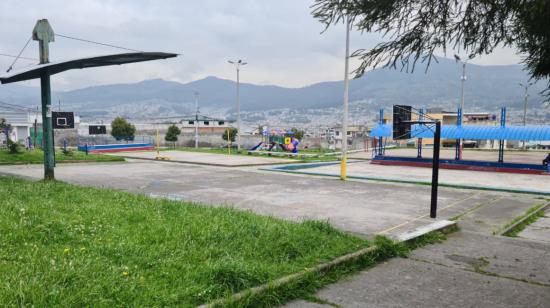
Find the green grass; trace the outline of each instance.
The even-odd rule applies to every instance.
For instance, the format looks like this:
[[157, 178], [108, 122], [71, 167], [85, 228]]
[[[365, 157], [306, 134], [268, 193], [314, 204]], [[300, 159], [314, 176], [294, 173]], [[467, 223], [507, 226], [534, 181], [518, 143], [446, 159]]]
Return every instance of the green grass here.
[[[369, 242], [338, 231], [325, 222], [309, 221], [295, 223], [223, 207], [215, 208], [182, 202], [159, 199], [112, 190], [80, 187], [58, 182], [32, 182], [9, 177], [0, 177], [0, 194], [2, 198], [2, 213], [0, 220], [0, 302], [5, 306], [194, 306], [285, 276], [367, 246]], [[297, 295], [338, 277], [338, 272], [321, 279], [313, 278], [277, 291], [281, 298], [261, 297], [249, 301], [266, 306]], [[342, 272], [352, 271], [354, 267], [346, 267], [338, 270]], [[379, 254], [396, 254], [389, 248]], [[379, 256], [372, 256], [368, 261], [377, 260]], [[356, 269], [365, 264], [358, 263]]]
[[[517, 217], [505, 225], [503, 229], [505, 230], [522, 220], [525, 219], [525, 220], [511, 229], [502, 234], [505, 236], [515, 237], [528, 226], [533, 223], [541, 217], [544, 216], [544, 210], [538, 210], [545, 206], [545, 204], [539, 204], [529, 209], [523, 214]], [[538, 211], [535, 213], [533, 212]], [[529, 217], [526, 219], [524, 218]]]
[[[29, 151], [24, 150], [20, 153], [16, 154], [11, 154], [4, 150], [0, 150], [0, 165], [19, 164], [39, 164], [43, 163], [43, 151], [38, 149]], [[120, 157], [107, 155], [95, 154], [86, 155], [84, 152], [74, 151], [70, 155], [66, 155], [61, 151], [56, 151], [56, 162], [60, 163], [69, 162], [79, 162], [88, 161], [97, 162], [120, 161], [124, 161], [124, 159]]]

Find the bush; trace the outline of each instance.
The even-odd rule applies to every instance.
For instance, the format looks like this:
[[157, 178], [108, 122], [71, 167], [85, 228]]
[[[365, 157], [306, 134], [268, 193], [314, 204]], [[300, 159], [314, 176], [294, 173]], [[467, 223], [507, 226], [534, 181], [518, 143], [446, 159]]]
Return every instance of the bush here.
[[167, 132], [165, 136], [165, 141], [172, 142], [173, 142], [175, 148], [175, 142], [177, 142], [178, 138], [178, 137], [181, 133], [181, 130], [174, 124], [170, 126], [169, 125]]
[[225, 130], [222, 136], [222, 139], [229, 142], [235, 142], [235, 138], [237, 134], [237, 129], [235, 128], [229, 128]]
[[67, 156], [72, 156], [74, 154], [72, 150], [63, 148], [62, 151], [63, 154]]
[[120, 140], [133, 141], [134, 139], [135, 134], [136, 130], [135, 126], [123, 118], [119, 117], [116, 117], [111, 124], [111, 134], [116, 140]]
[[22, 152], [22, 145], [17, 142], [14, 142], [10, 139], [8, 139], [7, 142], [8, 153], [13, 154], [18, 154]]

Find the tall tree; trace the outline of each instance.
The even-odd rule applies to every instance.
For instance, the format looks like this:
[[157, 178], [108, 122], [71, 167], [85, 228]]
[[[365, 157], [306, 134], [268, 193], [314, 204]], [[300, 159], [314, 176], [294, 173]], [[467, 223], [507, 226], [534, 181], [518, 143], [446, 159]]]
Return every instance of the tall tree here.
[[441, 50], [446, 52], [450, 49], [458, 53], [465, 53], [469, 58], [490, 53], [499, 46], [515, 47], [523, 57], [523, 61], [534, 80], [543, 79], [549, 82], [545, 93], [550, 95], [550, 1], [545, 0], [370, 0], [314, 0], [312, 15], [328, 27], [343, 21], [345, 16], [351, 18], [354, 27], [361, 31], [376, 32], [381, 33], [386, 40], [369, 50], [361, 49], [354, 52], [352, 56], [360, 58], [361, 63], [355, 72], [357, 77], [362, 75], [369, 67], [389, 67], [412, 71], [417, 62], [427, 62], [427, 68], [434, 59], [434, 53]]
[[117, 117], [112, 121], [111, 126], [111, 135], [117, 140], [124, 140], [129, 141], [134, 140], [136, 129], [134, 125], [130, 123], [125, 119], [121, 117]]

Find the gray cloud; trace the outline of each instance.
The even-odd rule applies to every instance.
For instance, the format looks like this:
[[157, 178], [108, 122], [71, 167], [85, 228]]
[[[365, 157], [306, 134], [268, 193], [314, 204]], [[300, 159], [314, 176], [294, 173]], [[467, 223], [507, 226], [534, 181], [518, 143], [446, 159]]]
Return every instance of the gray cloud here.
[[[54, 77], [54, 86], [57, 90], [84, 87], [100, 84], [133, 82], [145, 79], [160, 78], [184, 82], [212, 75], [224, 78], [234, 78], [234, 70], [226, 61], [230, 59], [242, 58], [249, 62], [242, 75], [243, 81], [261, 84], [273, 84], [297, 87], [321, 81], [343, 79], [344, 30], [342, 26], [333, 27], [321, 35], [323, 26], [310, 16], [311, 0], [247, 0], [237, 1], [205, 0], [201, 1], [93, 0], [86, 1], [24, 0], [2, 0], [0, 4], [0, 31], [1, 36], [0, 53], [16, 54], [28, 38], [37, 19], [48, 18], [55, 32], [124, 46], [141, 50], [165, 51], [183, 53], [179, 59], [69, 72]], [[58, 37], [51, 47], [51, 59], [58, 60], [110, 53], [118, 51], [109, 48], [72, 41]], [[510, 64], [519, 62], [518, 56], [511, 49], [501, 49], [494, 54], [473, 61], [480, 64]], [[352, 33], [352, 49], [373, 47], [380, 39], [377, 34]], [[24, 56], [37, 57], [37, 44], [33, 41]], [[0, 69], [5, 71], [11, 60], [0, 56]], [[19, 61], [19, 67], [26, 66], [29, 62]]]

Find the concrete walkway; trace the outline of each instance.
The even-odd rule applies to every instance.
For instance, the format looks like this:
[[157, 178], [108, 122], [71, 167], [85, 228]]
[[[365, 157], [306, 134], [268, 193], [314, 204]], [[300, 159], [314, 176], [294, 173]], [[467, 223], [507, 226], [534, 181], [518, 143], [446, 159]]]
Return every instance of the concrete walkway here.
[[[289, 303], [284, 307], [526, 307], [550, 307], [550, 243], [519, 238], [511, 238], [492, 235], [492, 228], [502, 228], [505, 223], [512, 220], [518, 212], [514, 207], [494, 207], [490, 205], [484, 205], [464, 214], [459, 222], [462, 231], [449, 235], [446, 241], [415, 250], [408, 259], [398, 258], [328, 286], [317, 293], [315, 297], [330, 304], [324, 305], [299, 300]], [[541, 224], [546, 225], [544, 219]]]
[[531, 224], [526, 228], [518, 234], [518, 237], [546, 243], [550, 244], [550, 214], [548, 210], [547, 210], [543, 217], [538, 218], [535, 222]]

